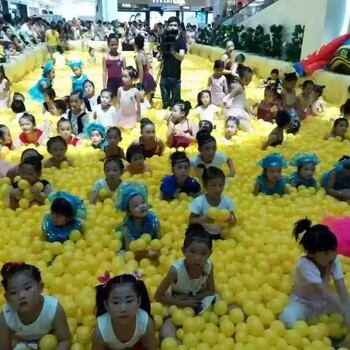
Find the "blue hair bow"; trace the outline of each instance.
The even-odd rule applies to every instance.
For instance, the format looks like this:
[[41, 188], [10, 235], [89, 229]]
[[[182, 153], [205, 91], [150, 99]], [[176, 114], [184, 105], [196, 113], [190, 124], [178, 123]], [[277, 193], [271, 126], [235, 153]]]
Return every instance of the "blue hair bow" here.
[[67, 64], [71, 69], [76, 68], [82, 68], [83, 64], [84, 63], [80, 60], [69, 60], [71, 61], [67, 61]]
[[316, 154], [298, 153], [290, 160], [289, 164], [294, 167], [298, 167], [302, 165], [307, 163], [311, 163], [315, 165], [315, 166], [320, 163], [320, 162]]
[[128, 208], [130, 199], [138, 195], [142, 196], [146, 203], [148, 198], [148, 193], [147, 188], [145, 185], [135, 182], [131, 182], [129, 183], [123, 183], [119, 186], [115, 206], [117, 210], [122, 211], [126, 211]]
[[349, 168], [350, 166], [350, 158], [348, 159], [344, 159], [340, 161], [336, 162], [338, 163], [334, 165], [336, 166], [339, 165], [345, 166], [343, 167]]
[[48, 198], [51, 203], [56, 199], [58, 198], [62, 198], [68, 201], [71, 205], [73, 209], [74, 218], [85, 219], [86, 217], [87, 210], [82, 200], [79, 197], [75, 196], [63, 191], [59, 191], [57, 192], [49, 195]]
[[91, 132], [96, 130], [97, 131], [98, 131], [104, 139], [106, 136], [106, 129], [102, 124], [96, 123], [91, 123], [85, 126], [83, 131], [85, 135], [86, 138], [90, 139]]
[[284, 157], [277, 153], [273, 153], [264, 158], [258, 162], [258, 165], [265, 169], [276, 167], [286, 168], [287, 167], [287, 163]]
[[54, 65], [53, 61], [49, 60], [51, 61], [49, 61], [43, 66], [42, 71], [42, 75], [44, 75], [50, 72], [54, 69]]

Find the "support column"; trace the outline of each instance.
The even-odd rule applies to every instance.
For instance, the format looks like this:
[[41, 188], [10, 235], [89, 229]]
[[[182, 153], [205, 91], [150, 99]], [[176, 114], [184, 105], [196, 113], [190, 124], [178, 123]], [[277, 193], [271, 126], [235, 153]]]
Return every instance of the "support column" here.
[[117, 19], [118, 15], [118, 0], [98, 0], [98, 7], [97, 18], [103, 21], [107, 21], [109, 22]]

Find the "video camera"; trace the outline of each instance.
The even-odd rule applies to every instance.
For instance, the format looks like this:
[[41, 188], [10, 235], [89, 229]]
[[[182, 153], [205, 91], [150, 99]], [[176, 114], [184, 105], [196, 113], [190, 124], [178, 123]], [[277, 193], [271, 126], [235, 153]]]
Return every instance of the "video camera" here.
[[160, 38], [159, 45], [160, 43], [159, 48], [162, 54], [166, 54], [169, 53], [173, 44], [176, 40], [178, 35], [178, 30], [172, 30], [170, 31], [166, 30], [162, 36]]

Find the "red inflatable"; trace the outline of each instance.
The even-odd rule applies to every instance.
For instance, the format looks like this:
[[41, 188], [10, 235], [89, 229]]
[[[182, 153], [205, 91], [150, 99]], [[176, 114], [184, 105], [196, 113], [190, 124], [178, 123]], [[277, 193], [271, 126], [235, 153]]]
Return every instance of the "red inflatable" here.
[[329, 43], [323, 46], [319, 49], [308, 56], [304, 59], [299, 62], [294, 64], [294, 68], [295, 68], [299, 76], [302, 76], [306, 74], [310, 74], [316, 71], [316, 70], [324, 68], [332, 59], [334, 55], [338, 48], [342, 46], [346, 41], [350, 39], [350, 32], [335, 39]]

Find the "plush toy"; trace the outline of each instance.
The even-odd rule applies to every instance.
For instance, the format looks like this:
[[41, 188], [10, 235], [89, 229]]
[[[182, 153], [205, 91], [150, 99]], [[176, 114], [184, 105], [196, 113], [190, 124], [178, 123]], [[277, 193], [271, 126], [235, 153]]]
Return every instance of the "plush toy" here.
[[332, 71], [339, 73], [350, 75], [350, 40], [347, 40], [336, 52], [334, 56], [329, 65], [329, 69]]

